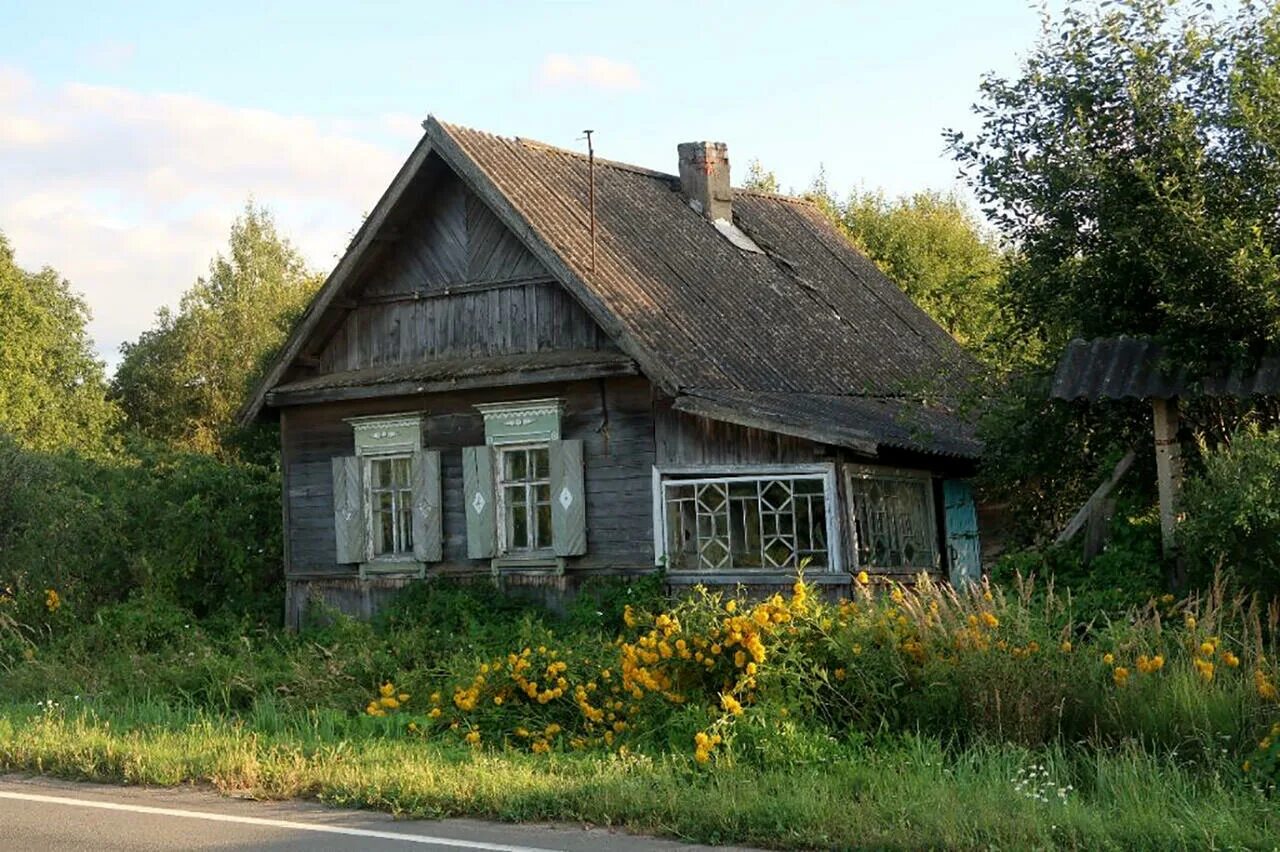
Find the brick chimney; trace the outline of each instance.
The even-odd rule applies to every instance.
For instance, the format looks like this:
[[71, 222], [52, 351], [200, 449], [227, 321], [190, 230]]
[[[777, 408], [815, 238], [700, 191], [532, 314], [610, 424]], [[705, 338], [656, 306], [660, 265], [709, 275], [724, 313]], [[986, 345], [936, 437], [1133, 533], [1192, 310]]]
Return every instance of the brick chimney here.
[[690, 142], [678, 144], [679, 175], [682, 190], [692, 207], [712, 221], [721, 220], [732, 222], [730, 179], [730, 166], [725, 142]]

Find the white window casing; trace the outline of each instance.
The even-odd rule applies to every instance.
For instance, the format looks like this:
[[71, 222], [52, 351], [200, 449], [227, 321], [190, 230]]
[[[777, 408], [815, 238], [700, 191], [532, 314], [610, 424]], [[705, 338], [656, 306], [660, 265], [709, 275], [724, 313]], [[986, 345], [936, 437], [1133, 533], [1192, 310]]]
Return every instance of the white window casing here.
[[786, 465], [663, 466], [652, 468], [655, 564], [666, 566], [672, 575], [761, 574], [795, 573], [802, 563], [809, 574], [837, 574], [844, 571], [841, 546], [836, 471], [834, 463]]

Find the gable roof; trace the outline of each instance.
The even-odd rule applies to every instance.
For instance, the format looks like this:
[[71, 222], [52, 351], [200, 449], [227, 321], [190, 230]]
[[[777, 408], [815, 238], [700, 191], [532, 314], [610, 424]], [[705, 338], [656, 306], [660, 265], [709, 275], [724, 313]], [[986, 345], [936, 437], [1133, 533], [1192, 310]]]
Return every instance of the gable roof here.
[[[688, 204], [676, 176], [597, 158], [595, 162], [596, 233], [593, 268], [588, 203], [589, 162], [582, 154], [523, 139], [507, 138], [427, 119], [423, 138], [289, 338], [241, 413], [242, 421], [254, 419], [338, 294], [354, 281], [361, 257], [429, 158], [439, 157], [533, 253], [654, 383], [672, 397], [717, 395], [742, 407], [781, 394], [907, 401], [955, 397], [973, 363], [956, 343], [833, 227], [821, 210], [807, 201], [735, 189], [733, 220], [764, 252], [743, 251]], [[946, 441], [900, 439], [896, 444], [921, 451], [968, 456], [978, 453], [968, 424], [942, 410], [930, 409], [929, 420]], [[813, 412], [833, 427], [848, 428], [848, 414], [828, 407]], [[886, 437], [892, 429], [872, 428], [869, 440]]]

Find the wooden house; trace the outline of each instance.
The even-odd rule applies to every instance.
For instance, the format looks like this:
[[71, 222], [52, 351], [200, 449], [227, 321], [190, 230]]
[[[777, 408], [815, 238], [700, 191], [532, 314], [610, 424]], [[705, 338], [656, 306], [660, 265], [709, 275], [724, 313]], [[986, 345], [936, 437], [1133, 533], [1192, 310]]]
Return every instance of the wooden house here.
[[423, 576], [482, 576], [556, 595], [572, 592], [585, 577], [665, 571], [668, 583], [790, 585], [800, 565], [814, 583], [846, 589], [857, 572], [975, 576], [979, 571], [976, 520], [969, 484], [980, 448], [968, 423], [948, 409], [973, 367], [958, 345], [839, 233], [816, 206], [804, 200], [730, 188], [728, 152], [721, 143], [679, 144], [677, 175], [601, 160], [524, 139], [505, 138], [427, 119], [424, 136], [359, 231], [241, 412], [242, 422], [278, 416], [282, 453], [288, 624], [296, 624], [313, 597], [366, 616], [392, 591]]

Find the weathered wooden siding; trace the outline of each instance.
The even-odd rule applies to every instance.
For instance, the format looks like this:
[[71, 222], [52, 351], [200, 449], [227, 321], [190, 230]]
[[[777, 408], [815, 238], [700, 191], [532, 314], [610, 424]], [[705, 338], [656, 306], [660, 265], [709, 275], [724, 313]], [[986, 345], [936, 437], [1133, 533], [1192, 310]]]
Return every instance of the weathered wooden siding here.
[[713, 420], [673, 410], [669, 399], [659, 399], [655, 404], [655, 454], [658, 465], [813, 463], [835, 459], [834, 451], [827, 447], [804, 439]]
[[453, 176], [444, 177], [434, 185], [418, 211], [395, 236], [395, 244], [366, 276], [353, 297], [354, 305], [320, 350], [318, 371], [325, 373], [404, 364], [436, 358], [476, 357], [556, 350], [614, 349], [613, 344], [586, 312], [547, 272], [510, 231]]
[[579, 572], [647, 569], [652, 567], [651, 469], [654, 462], [654, 434], [650, 386], [644, 379], [632, 378], [553, 385], [292, 407], [285, 422], [284, 465], [288, 521], [286, 564], [291, 578], [353, 576], [356, 566], [337, 564], [334, 539], [331, 457], [355, 452], [351, 427], [342, 420], [347, 417], [412, 410], [424, 410], [424, 446], [442, 452], [444, 560], [429, 567], [432, 573], [488, 571], [488, 561], [467, 559], [462, 477], [462, 448], [484, 443], [483, 419], [473, 406], [477, 403], [560, 395], [567, 401], [562, 423], [563, 438], [583, 440], [587, 521], [587, 554], [569, 558], [569, 570]]

